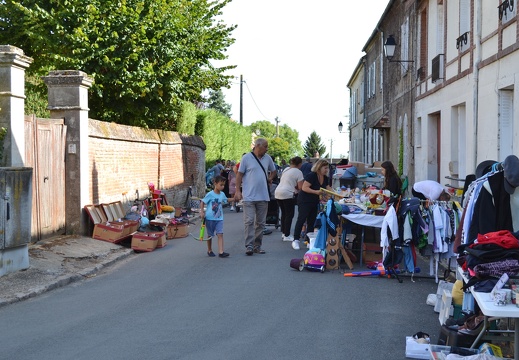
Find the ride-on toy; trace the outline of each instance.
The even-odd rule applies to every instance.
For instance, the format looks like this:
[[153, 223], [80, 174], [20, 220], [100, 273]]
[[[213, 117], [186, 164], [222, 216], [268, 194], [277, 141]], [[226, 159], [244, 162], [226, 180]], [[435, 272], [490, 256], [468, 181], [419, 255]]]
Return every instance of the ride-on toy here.
[[291, 267], [300, 271], [302, 271], [306, 268], [307, 270], [314, 271], [319, 271], [324, 274], [325, 268], [325, 251], [317, 249], [311, 249], [306, 252], [303, 259], [292, 259], [290, 263]]

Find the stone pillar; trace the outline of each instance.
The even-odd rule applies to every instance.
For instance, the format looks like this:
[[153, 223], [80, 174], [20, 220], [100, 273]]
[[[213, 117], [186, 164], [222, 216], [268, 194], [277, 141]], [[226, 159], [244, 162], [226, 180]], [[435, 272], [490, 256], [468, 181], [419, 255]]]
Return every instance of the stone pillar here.
[[32, 58], [25, 56], [23, 50], [13, 46], [7, 45], [0, 45], [0, 141], [3, 136], [3, 148], [1, 148], [0, 166], [7, 167], [23, 167], [25, 162], [25, 135], [24, 122], [25, 80], [25, 70], [29, 67], [33, 60]]
[[65, 207], [66, 211], [65, 224], [66, 234], [86, 235], [88, 224], [82, 215], [83, 206], [87, 204], [89, 197], [89, 157], [88, 134], [88, 89], [92, 86], [93, 80], [81, 71], [69, 70], [50, 71], [48, 76], [42, 77], [48, 88], [48, 106], [51, 118], [63, 118], [67, 128], [65, 170]]

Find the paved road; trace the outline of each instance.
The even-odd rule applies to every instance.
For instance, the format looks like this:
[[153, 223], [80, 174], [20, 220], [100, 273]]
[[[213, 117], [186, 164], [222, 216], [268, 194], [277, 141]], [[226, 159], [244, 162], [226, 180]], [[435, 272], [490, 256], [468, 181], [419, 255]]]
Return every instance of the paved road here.
[[[232, 255], [226, 259], [206, 257], [205, 244], [189, 238], [168, 241], [168, 246], [153, 252], [133, 255], [94, 277], [22, 302], [0, 308], [1, 329], [0, 334], [1, 349], [0, 358], [13, 359], [303, 359], [311, 358], [331, 359], [405, 359], [405, 337], [420, 331], [430, 333], [435, 343], [439, 331], [438, 314], [425, 303], [428, 294], [436, 292], [437, 286], [432, 279], [405, 280], [401, 284], [392, 279], [374, 277], [346, 278], [338, 271], [319, 273], [292, 270], [289, 266], [290, 259], [303, 256], [304, 250], [294, 251], [288, 242], [282, 242], [279, 229], [264, 238], [265, 255], [244, 256], [242, 213], [229, 212], [228, 207], [225, 211], [225, 233], [226, 251]], [[197, 232], [196, 226], [191, 226], [193, 233]]]

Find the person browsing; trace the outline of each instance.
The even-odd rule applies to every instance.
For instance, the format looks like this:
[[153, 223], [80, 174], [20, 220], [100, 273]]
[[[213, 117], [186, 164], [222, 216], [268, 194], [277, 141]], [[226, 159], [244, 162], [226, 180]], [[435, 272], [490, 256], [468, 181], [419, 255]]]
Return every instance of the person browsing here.
[[450, 195], [446, 192], [444, 187], [439, 183], [435, 181], [431, 180], [420, 181], [415, 183], [412, 188], [412, 195], [422, 200], [431, 200], [450, 201]]
[[265, 250], [262, 247], [263, 232], [266, 220], [270, 198], [270, 186], [274, 178], [277, 174], [275, 164], [271, 157], [267, 154], [268, 148], [268, 141], [263, 138], [257, 138], [254, 143], [253, 150], [242, 157], [238, 171], [236, 174], [236, 185], [235, 200], [239, 201], [243, 199], [243, 211], [245, 231], [245, 239], [246, 255], [250, 256], [255, 253], [260, 254], [265, 254]]
[[304, 223], [307, 222], [307, 229], [313, 229], [318, 212], [318, 205], [320, 200], [321, 188], [332, 190], [331, 186], [329, 184], [329, 180], [327, 175], [329, 170], [329, 163], [323, 159], [319, 159], [312, 167], [311, 171], [304, 179], [301, 191], [298, 195], [297, 203], [298, 207], [298, 216], [294, 230], [294, 239], [292, 242], [292, 246], [294, 250], [300, 250], [300, 237]]
[[281, 223], [282, 241], [293, 241], [294, 238], [290, 235], [292, 225], [292, 221], [295, 213], [295, 209], [296, 201], [295, 196], [301, 189], [303, 184], [304, 178], [300, 168], [302, 164], [302, 159], [297, 156], [289, 160], [290, 166], [283, 171], [280, 182], [275, 191], [275, 197], [280, 208], [281, 212]]
[[402, 191], [402, 182], [396, 171], [392, 162], [390, 161], [384, 161], [381, 165], [382, 170], [382, 174], [384, 177], [384, 182], [383, 189], [390, 191], [391, 195], [397, 197], [401, 195]]

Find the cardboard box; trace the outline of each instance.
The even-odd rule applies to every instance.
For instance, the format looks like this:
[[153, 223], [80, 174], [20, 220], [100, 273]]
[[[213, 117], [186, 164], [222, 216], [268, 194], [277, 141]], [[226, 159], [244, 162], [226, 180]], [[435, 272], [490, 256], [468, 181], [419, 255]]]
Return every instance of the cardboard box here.
[[109, 221], [101, 205], [85, 205], [85, 210], [94, 224], [94, 231], [92, 237], [95, 239], [116, 243], [120, 242], [130, 235], [130, 223], [127, 222]]
[[181, 238], [187, 237], [189, 233], [189, 228], [187, 224], [171, 224], [167, 226], [167, 233], [166, 238], [168, 239]]
[[132, 235], [131, 248], [135, 251], [142, 251], [149, 252], [154, 250], [157, 246], [160, 238], [164, 236], [164, 232], [137, 232]]
[[383, 256], [382, 255], [382, 248], [377, 244], [367, 243], [363, 243], [364, 247], [362, 257], [362, 259], [365, 264], [369, 262], [377, 261], [381, 261]]
[[426, 360], [430, 358], [430, 350], [431, 344], [423, 344], [416, 342], [412, 336], [406, 336], [406, 358], [417, 359], [424, 359]]
[[113, 202], [115, 203], [103, 204], [99, 205], [103, 210], [106, 220], [112, 223], [124, 225], [125, 229], [125, 235], [123, 236], [128, 236], [137, 231], [140, 225], [140, 221], [134, 220], [125, 219], [122, 210], [122, 204], [119, 202]]
[[95, 224], [93, 234], [93, 239], [101, 240], [114, 243], [118, 243], [124, 239], [124, 226], [115, 224]]
[[166, 234], [165, 232], [162, 232], [162, 234], [158, 239], [157, 244], [157, 248], [162, 248], [166, 246], [167, 245]]

